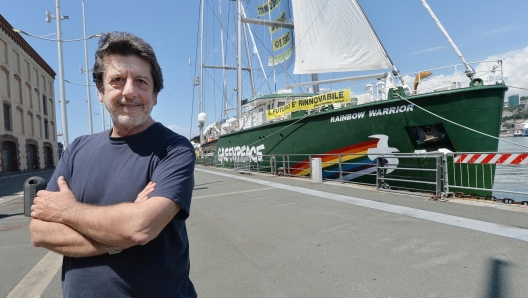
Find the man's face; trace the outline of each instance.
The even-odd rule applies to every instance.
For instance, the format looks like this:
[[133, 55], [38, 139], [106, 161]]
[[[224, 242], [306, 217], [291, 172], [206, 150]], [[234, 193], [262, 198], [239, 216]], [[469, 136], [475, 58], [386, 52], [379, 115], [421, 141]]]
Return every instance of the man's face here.
[[116, 128], [131, 129], [141, 129], [141, 126], [148, 124], [150, 117], [150, 113], [153, 107], [157, 102], [157, 94], [153, 94], [153, 87], [154, 83], [151, 74], [151, 67], [148, 62], [136, 56], [129, 56], [111, 55], [104, 59], [105, 70], [103, 77], [103, 82], [104, 94], [99, 91], [99, 100], [105, 105], [111, 116]]

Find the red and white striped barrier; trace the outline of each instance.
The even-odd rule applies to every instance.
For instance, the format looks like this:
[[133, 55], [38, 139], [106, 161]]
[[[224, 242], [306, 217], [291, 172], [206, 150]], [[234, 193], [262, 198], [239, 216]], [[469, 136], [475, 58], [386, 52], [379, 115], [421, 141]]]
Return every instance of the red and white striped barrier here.
[[459, 154], [454, 156], [454, 163], [481, 164], [488, 164], [511, 165], [515, 165], [528, 164], [528, 153], [505, 153], [501, 154], [497, 153], [490, 153], [488, 154], [485, 153], [481, 154]]

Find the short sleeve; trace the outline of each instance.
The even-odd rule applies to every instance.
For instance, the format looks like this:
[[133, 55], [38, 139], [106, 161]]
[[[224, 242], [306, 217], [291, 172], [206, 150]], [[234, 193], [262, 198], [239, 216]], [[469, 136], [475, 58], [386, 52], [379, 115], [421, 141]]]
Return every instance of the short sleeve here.
[[167, 154], [159, 163], [155, 169], [152, 176], [152, 181], [157, 184], [155, 190], [149, 197], [161, 196], [169, 198], [178, 204], [182, 209], [176, 216], [177, 219], [185, 219], [189, 216], [192, 194], [194, 186], [194, 174], [195, 156], [194, 152], [185, 146], [179, 146], [168, 150]]

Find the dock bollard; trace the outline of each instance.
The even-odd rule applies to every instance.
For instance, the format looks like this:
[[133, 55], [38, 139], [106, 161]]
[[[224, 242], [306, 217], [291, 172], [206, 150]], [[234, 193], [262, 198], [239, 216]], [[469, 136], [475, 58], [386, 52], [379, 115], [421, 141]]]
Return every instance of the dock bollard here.
[[24, 183], [24, 216], [28, 217], [31, 216], [31, 207], [38, 191], [41, 190], [45, 190], [47, 186], [47, 181], [39, 176], [34, 176], [27, 179]]
[[314, 158], [312, 159], [311, 168], [311, 175], [313, 182], [322, 182], [322, 162], [321, 158]]

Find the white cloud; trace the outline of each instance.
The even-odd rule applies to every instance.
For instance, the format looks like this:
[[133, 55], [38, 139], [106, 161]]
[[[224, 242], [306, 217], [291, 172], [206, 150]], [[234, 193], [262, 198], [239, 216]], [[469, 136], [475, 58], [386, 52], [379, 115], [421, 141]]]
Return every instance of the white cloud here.
[[419, 54], [429, 52], [437, 51], [444, 48], [445, 47], [434, 47], [430, 48], [414, 52], [409, 55], [412, 55]]
[[[528, 94], [528, 84], [528, 46], [525, 48], [490, 57], [486, 60], [502, 60], [502, 65], [504, 80], [509, 89], [506, 95], [507, 96], [515, 94], [519, 94], [521, 96], [527, 96]], [[523, 88], [525, 89], [518, 89]]]
[[496, 34], [503, 33], [515, 30], [515, 28], [508, 26], [510, 27], [495, 28], [497, 29], [490, 30], [482, 33], [482, 35], [492, 35]]

